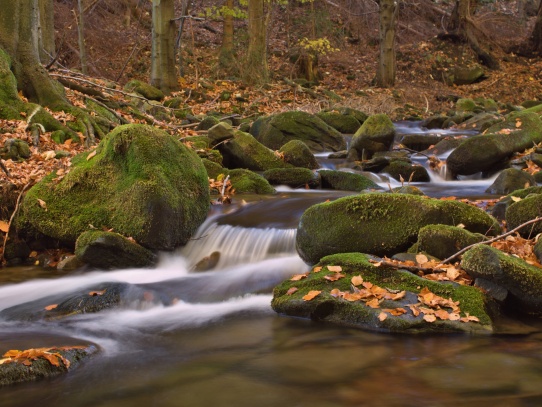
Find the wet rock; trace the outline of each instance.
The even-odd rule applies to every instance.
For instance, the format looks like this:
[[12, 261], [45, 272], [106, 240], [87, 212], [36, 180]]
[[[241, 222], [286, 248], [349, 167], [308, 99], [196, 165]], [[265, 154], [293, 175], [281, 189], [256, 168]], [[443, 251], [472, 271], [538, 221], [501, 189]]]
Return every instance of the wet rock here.
[[458, 126], [456, 126], [460, 129], [465, 129], [470, 131], [475, 130], [479, 132], [483, 132], [489, 128], [493, 125], [503, 120], [502, 116], [495, 113], [486, 112], [482, 112], [477, 114], [471, 118], [465, 121]]
[[391, 192], [401, 194], [409, 194], [414, 195], [425, 196], [425, 194], [418, 188], [414, 186], [410, 185], [404, 185], [402, 186], [393, 188]]
[[502, 166], [513, 153], [525, 150], [533, 145], [542, 142], [542, 122], [539, 115], [534, 112], [524, 111], [522, 112], [513, 112], [506, 116], [506, 121], [491, 126], [487, 131], [488, 134], [470, 137], [461, 143], [450, 155], [447, 160], [448, 169], [454, 174], [467, 175], [474, 174], [481, 171], [488, 171]]
[[516, 190], [510, 193], [494, 205], [491, 212], [492, 216], [501, 221], [506, 219], [506, 211], [509, 206], [513, 203], [526, 197], [532, 194], [542, 194], [542, 187], [535, 186], [529, 188]]
[[354, 191], [359, 192], [368, 189], [381, 189], [378, 185], [364, 175], [342, 171], [334, 170], [322, 170], [317, 173], [320, 175], [321, 184], [321, 188], [328, 189], [350, 191]]
[[[509, 229], [513, 229], [524, 223], [541, 216], [540, 208], [542, 208], [542, 194], [530, 194], [523, 199], [516, 202], [511, 203], [506, 210], [505, 215], [506, 222]], [[542, 233], [542, 221], [522, 227], [519, 231], [519, 233], [522, 237], [529, 238], [534, 238], [537, 234]]]
[[21, 205], [16, 222], [18, 232], [24, 237], [32, 238], [38, 232], [73, 248], [77, 237], [92, 226], [96, 228], [112, 228], [125, 236], [131, 236], [141, 245], [152, 250], [171, 250], [186, 243], [207, 215], [210, 201], [207, 174], [199, 157], [164, 131], [150, 126], [136, 124], [120, 126], [106, 136], [94, 152], [82, 154], [74, 158], [72, 170], [60, 180], [55, 173], [50, 174], [28, 191]]
[[454, 149], [458, 147], [464, 140], [459, 138], [451, 137], [446, 137], [439, 142], [433, 147], [423, 151], [423, 153], [430, 155], [439, 155]]
[[[0, 386], [12, 385], [13, 384], [33, 381], [56, 376], [67, 372], [74, 369], [90, 356], [98, 352], [98, 348], [93, 345], [83, 346], [79, 345], [74, 347], [66, 346], [45, 348], [49, 354], [60, 355], [60, 357], [52, 356], [53, 360], [57, 360], [58, 366], [56, 366], [46, 359], [41, 356], [35, 360], [31, 360], [29, 366], [20, 362], [13, 362], [0, 364]], [[64, 363], [64, 359], [69, 363], [69, 367]]]
[[423, 166], [414, 164], [401, 160], [392, 160], [390, 164], [381, 170], [382, 173], [387, 173], [393, 178], [399, 181], [410, 182], [429, 182], [430, 178], [428, 172]]
[[276, 191], [265, 178], [249, 170], [243, 169], [236, 169], [228, 171], [232, 185], [235, 189], [236, 193], [274, 194]]
[[283, 159], [286, 163], [290, 164], [295, 167], [299, 167], [311, 169], [316, 169], [320, 167], [315, 157], [305, 143], [299, 140], [291, 140], [285, 144], [279, 149], [279, 153], [283, 154]]
[[492, 184], [486, 189], [486, 193], [503, 195], [508, 194], [516, 190], [536, 186], [536, 181], [532, 175], [524, 171], [514, 168], [510, 168], [502, 171]]
[[208, 271], [214, 269], [218, 263], [220, 259], [221, 254], [217, 251], [214, 252], [210, 254], [210, 255], [203, 258], [196, 263], [192, 269], [194, 271], [199, 272]]
[[390, 118], [384, 114], [376, 114], [369, 117], [363, 124], [358, 131], [354, 134], [349, 151], [349, 159], [356, 160], [370, 158], [376, 152], [389, 150], [394, 140], [395, 134], [395, 128]]
[[510, 305], [522, 312], [542, 316], [542, 272], [539, 268], [530, 265], [521, 259], [513, 256], [510, 256], [492, 247], [485, 245], [478, 245], [467, 251], [462, 257], [461, 266], [468, 274], [475, 278], [483, 278], [503, 287], [509, 292], [508, 299]]
[[471, 232], [493, 235], [500, 233], [500, 227], [495, 219], [480, 209], [458, 201], [444, 201], [406, 194], [369, 193], [337, 199], [334, 201], [315, 205], [306, 210], [300, 219], [296, 240], [296, 247], [302, 259], [309, 264], [313, 264], [326, 255], [348, 252], [358, 252], [384, 256], [391, 256], [396, 253], [403, 252], [416, 242], [419, 230], [424, 226], [434, 224], [456, 225], [461, 222]]
[[117, 233], [101, 231], [88, 231], [81, 234], [76, 241], [75, 250], [75, 254], [80, 261], [92, 267], [107, 270], [126, 268], [140, 268], [149, 267], [155, 264], [157, 260], [157, 256], [152, 252], [139, 245], [134, 241], [127, 238]]
[[291, 168], [287, 169], [274, 169], [268, 170], [263, 173], [263, 177], [272, 185], [285, 185], [294, 188], [307, 188], [314, 189], [320, 187], [320, 178], [318, 174], [306, 168]]
[[260, 142], [273, 150], [277, 150], [286, 143], [291, 140], [299, 140], [304, 142], [313, 152], [330, 151], [338, 151], [346, 148], [346, 143], [341, 133], [336, 130], [317, 117], [308, 113], [300, 111], [292, 111], [274, 115], [256, 120], [251, 128], [250, 133]]
[[465, 247], [485, 240], [485, 235], [472, 233], [462, 228], [446, 225], [429, 225], [419, 229], [417, 244], [417, 249], [421, 252], [427, 253], [441, 260], [446, 259]]
[[57, 266], [57, 270], [72, 271], [78, 270], [79, 269], [85, 266], [85, 262], [84, 264], [77, 256], [73, 255], [70, 255], [65, 257], [59, 261]]
[[399, 142], [406, 147], [412, 150], [418, 151], [422, 151], [427, 149], [435, 145], [444, 139], [446, 136], [438, 134], [409, 134], [402, 136]]
[[[276, 287], [273, 293], [272, 307], [276, 312], [290, 316], [306, 318], [370, 330], [403, 333], [454, 332], [487, 333], [493, 330], [491, 317], [493, 301], [477, 288], [452, 284], [444, 284], [424, 279], [408, 272], [385, 266], [375, 267], [369, 260], [369, 256], [359, 253], [344, 253], [323, 258], [318, 265], [321, 269], [310, 273], [299, 281], [288, 280]], [[435, 318], [433, 322], [430, 316], [427, 321], [423, 312], [417, 313], [414, 304], [419, 304], [420, 291], [424, 288], [436, 295], [460, 305], [460, 310], [443, 307], [446, 313], [443, 319]], [[369, 294], [365, 301], [352, 297], [346, 298], [341, 292], [355, 295], [358, 289], [361, 299], [366, 293], [365, 286], [359, 284], [353, 289], [353, 276], [360, 276], [364, 282], [372, 284], [373, 292], [380, 292], [376, 296]], [[452, 312], [464, 317], [468, 315], [479, 317], [479, 322], [464, 322], [449, 319]], [[342, 277], [329, 270], [327, 266], [340, 266]], [[379, 304], [373, 308], [366, 303], [376, 297]], [[311, 300], [304, 297], [311, 291], [318, 293]]]

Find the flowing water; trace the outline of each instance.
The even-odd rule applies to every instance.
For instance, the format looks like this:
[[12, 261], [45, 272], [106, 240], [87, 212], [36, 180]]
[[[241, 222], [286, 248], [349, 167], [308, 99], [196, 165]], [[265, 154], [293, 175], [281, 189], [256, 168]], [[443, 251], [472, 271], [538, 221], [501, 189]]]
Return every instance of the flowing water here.
[[[101, 282], [117, 281], [166, 291], [180, 299], [174, 305], [166, 306], [139, 303], [96, 314], [85, 314], [57, 321], [39, 322], [0, 321], [0, 350], [95, 343], [101, 351], [67, 374], [50, 379], [6, 387], [0, 389], [0, 406], [121, 407], [296, 406], [327, 407], [338, 406], [542, 406], [542, 342], [541, 323], [529, 321], [532, 333], [525, 335], [474, 337], [460, 335], [420, 336], [380, 334], [276, 315], [270, 308], [272, 287], [290, 276], [308, 270], [295, 252], [295, 227], [303, 211], [310, 205], [348, 194], [336, 191], [294, 191], [281, 187], [274, 198], [253, 197], [249, 201], [214, 210], [190, 243], [177, 253], [163, 255], [157, 268], [64, 275], [31, 267], [0, 270], [0, 310], [39, 299], [70, 293]], [[435, 175], [431, 184], [417, 184], [430, 196], [483, 196], [492, 179], [449, 181]], [[378, 178], [385, 189], [390, 180]]]

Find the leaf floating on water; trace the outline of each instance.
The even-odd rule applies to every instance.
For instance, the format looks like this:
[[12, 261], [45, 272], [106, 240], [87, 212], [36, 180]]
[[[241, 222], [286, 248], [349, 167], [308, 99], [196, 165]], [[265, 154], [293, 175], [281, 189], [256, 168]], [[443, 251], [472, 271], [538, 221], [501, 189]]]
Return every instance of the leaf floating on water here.
[[291, 288], [287, 290], [286, 295], [291, 295], [297, 291], [298, 291], [298, 288], [296, 287], [291, 287]]
[[304, 301], [310, 301], [320, 294], [321, 292], [322, 291], [314, 290], [310, 290], [309, 293], [302, 297]]
[[99, 296], [103, 295], [106, 291], [105, 289], [101, 291], [93, 291], [89, 292], [89, 296]]
[[47, 311], [53, 310], [54, 309], [58, 307], [58, 304], [53, 304], [49, 305], [43, 308]]

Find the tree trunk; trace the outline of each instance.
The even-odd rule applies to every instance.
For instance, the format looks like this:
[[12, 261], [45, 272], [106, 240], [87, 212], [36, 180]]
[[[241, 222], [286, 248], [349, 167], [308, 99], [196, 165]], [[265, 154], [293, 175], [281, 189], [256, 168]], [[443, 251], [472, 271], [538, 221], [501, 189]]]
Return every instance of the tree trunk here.
[[39, 23], [38, 46], [39, 53], [41, 62], [46, 66], [53, 59], [56, 53], [55, 44], [54, 19], [54, 4], [53, 0], [38, 0], [39, 8]]
[[244, 78], [246, 82], [250, 84], [267, 82], [268, 78], [268, 73], [266, 47], [266, 28], [264, 12], [264, 0], [248, 0], [248, 33], [249, 41], [247, 55], [246, 69], [244, 73]]
[[84, 12], [83, 7], [82, 0], [78, 0], [78, 13], [77, 17], [78, 33], [78, 41], [79, 51], [80, 57], [81, 71], [84, 75], [88, 75], [87, 55], [86, 50], [86, 45], [84, 35]]
[[233, 73], [236, 71], [235, 67], [234, 44], [234, 18], [233, 16], [234, 0], [225, 0], [223, 16], [223, 35], [219, 58], [219, 65], [222, 70], [228, 73]]
[[151, 74], [151, 85], [155, 86], [167, 94], [179, 89], [175, 68], [175, 21], [174, 0], [153, 0], [152, 17], [153, 22], [152, 35]]
[[398, 11], [398, 3], [394, 0], [381, 0], [379, 16], [380, 18], [380, 48], [379, 63], [376, 78], [376, 85], [385, 88], [391, 87], [395, 84], [396, 66], [395, 43], [395, 38], [396, 22]]
[[0, 0], [0, 46], [12, 57], [12, 69], [17, 80], [18, 89], [32, 101], [53, 108], [60, 108], [67, 105], [62, 86], [50, 78], [48, 74], [40, 63], [38, 48], [38, 29], [39, 13], [38, 0]]

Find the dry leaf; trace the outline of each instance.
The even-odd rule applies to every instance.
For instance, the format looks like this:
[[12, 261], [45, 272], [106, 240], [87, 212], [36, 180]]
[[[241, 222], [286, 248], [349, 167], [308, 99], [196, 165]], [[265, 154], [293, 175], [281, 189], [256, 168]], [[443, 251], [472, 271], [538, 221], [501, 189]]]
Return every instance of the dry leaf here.
[[332, 272], [340, 272], [342, 271], [342, 267], [340, 266], [327, 266], [327, 269]]
[[357, 286], [363, 284], [363, 279], [360, 274], [356, 276], [352, 277], [351, 281], [352, 285]]
[[387, 317], [389, 315], [385, 312], [380, 312], [379, 316], [378, 314], [378, 318], [380, 321], [384, 321]]
[[337, 288], [335, 288], [330, 291], [330, 295], [337, 298], [345, 295], [345, 293], [341, 291]]
[[424, 315], [423, 319], [427, 322], [435, 322], [437, 318], [435, 317], [437, 316], [433, 315], [429, 314], [430, 315]]
[[58, 304], [53, 304], [49, 305], [43, 308], [47, 311], [53, 310], [54, 309], [58, 307]]
[[315, 290], [310, 290], [309, 293], [302, 297], [304, 301], [309, 301], [313, 299], [321, 293], [321, 291]]
[[375, 298], [370, 301], [366, 302], [366, 305], [370, 307], [371, 308], [379, 308], [379, 302], [378, 298]]
[[325, 279], [329, 281], [336, 281], [340, 279], [345, 277], [345, 275], [341, 273], [335, 273], [333, 274], [324, 276], [324, 280]]
[[316, 272], [320, 272], [322, 269], [322, 267], [320, 266], [316, 267], [312, 270], [312, 271], [316, 273]]
[[286, 295], [291, 295], [297, 291], [298, 291], [298, 288], [296, 287], [291, 287], [291, 288], [287, 290]]
[[518, 202], [522, 200], [522, 198], [514, 196], [511, 196], [511, 198], [514, 202]]
[[422, 254], [418, 254], [417, 256], [416, 254], [416, 262], [421, 265], [428, 262], [428, 259], [426, 255]]
[[290, 280], [291, 281], [298, 281], [302, 279], [307, 277], [307, 274], [296, 274], [298, 275], [294, 275]]
[[104, 290], [100, 291], [93, 291], [89, 292], [89, 296], [99, 296], [103, 295], [106, 291], [107, 290]]
[[40, 199], [37, 199], [38, 202], [41, 208], [45, 209], [46, 212], [47, 210], [46, 202]]
[[0, 221], [0, 231], [6, 233], [7, 233], [9, 229], [9, 225], [8, 223], [4, 221]]

